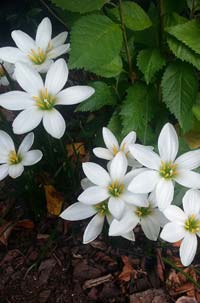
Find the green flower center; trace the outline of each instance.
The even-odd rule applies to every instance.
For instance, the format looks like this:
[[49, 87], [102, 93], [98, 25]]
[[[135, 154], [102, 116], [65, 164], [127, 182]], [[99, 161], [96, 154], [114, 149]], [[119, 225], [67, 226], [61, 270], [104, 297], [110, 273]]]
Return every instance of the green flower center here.
[[168, 180], [173, 179], [177, 174], [177, 164], [175, 164], [171, 161], [167, 162], [163, 162], [162, 160], [159, 172], [161, 177], [162, 177]]
[[56, 100], [55, 96], [50, 95], [48, 92], [47, 88], [46, 88], [42, 90], [40, 90], [39, 95], [40, 96], [33, 96], [33, 98], [36, 102], [36, 106], [37, 105], [39, 109], [45, 110], [49, 110], [53, 109], [54, 106], [56, 102]]
[[115, 197], [119, 197], [123, 192], [124, 188], [124, 184], [120, 184], [118, 180], [114, 181], [108, 186], [108, 191], [111, 196]]
[[136, 211], [135, 212], [136, 215], [141, 218], [141, 217], [145, 217], [151, 214], [152, 213], [152, 209], [151, 206], [147, 206], [149, 207], [137, 207]]
[[94, 206], [95, 210], [97, 211], [99, 215], [103, 216], [107, 215], [111, 215], [110, 214], [108, 207], [108, 203], [109, 202], [105, 201], [103, 202], [102, 202]]
[[37, 50], [31, 49], [29, 55], [28, 53], [28, 57], [34, 64], [39, 65], [41, 64], [46, 60], [47, 56], [47, 52], [45, 52], [39, 47], [38, 46]]
[[200, 231], [200, 221], [196, 219], [195, 215], [191, 215], [191, 217], [190, 215], [186, 221], [185, 220], [184, 228], [191, 233], [195, 233]]
[[3, 67], [0, 65], [0, 78], [5, 76], [5, 72]]
[[22, 159], [20, 155], [18, 155], [15, 151], [11, 151], [9, 154], [8, 159], [9, 164], [12, 165], [20, 163]]

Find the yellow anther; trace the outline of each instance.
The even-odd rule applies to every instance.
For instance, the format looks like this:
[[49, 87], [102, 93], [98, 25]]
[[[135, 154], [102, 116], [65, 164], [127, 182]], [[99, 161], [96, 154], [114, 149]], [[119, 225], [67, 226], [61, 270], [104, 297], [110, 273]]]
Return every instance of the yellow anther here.
[[37, 50], [31, 49], [29, 55], [28, 53], [28, 57], [34, 64], [39, 65], [41, 64], [46, 60], [47, 56], [47, 52], [45, 52], [39, 47], [38, 46]]
[[39, 95], [40, 96], [33, 96], [33, 98], [36, 102], [36, 104], [40, 109], [45, 110], [51, 110], [54, 106], [56, 102], [56, 100], [55, 96], [49, 94], [47, 88], [46, 88], [42, 90], [40, 90]]
[[167, 162], [161, 161], [161, 164], [159, 172], [161, 177], [162, 177], [169, 180], [169, 179], [173, 179], [177, 174], [177, 164], [175, 164], [171, 161]]
[[118, 150], [116, 146], [114, 144], [113, 147], [113, 153], [115, 156], [118, 152]]
[[8, 158], [8, 159], [9, 164], [13, 165], [11, 164], [16, 164], [20, 162], [21, 162], [21, 157], [18, 155], [17, 154], [14, 150], [10, 152]]
[[124, 184], [118, 182], [120, 181], [116, 180], [114, 181], [108, 186], [108, 190], [111, 195], [115, 197], [119, 197], [122, 193], [124, 189]]
[[200, 221], [196, 219], [195, 215], [193, 214], [189, 216], [187, 220], [186, 220], [184, 225], [185, 229], [191, 233], [195, 233], [200, 231]]

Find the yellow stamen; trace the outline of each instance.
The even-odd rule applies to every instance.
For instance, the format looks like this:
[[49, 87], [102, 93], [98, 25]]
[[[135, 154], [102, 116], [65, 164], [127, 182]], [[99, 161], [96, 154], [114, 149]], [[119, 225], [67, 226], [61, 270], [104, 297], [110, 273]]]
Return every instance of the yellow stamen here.
[[8, 159], [9, 164], [13, 165], [11, 164], [16, 164], [20, 162], [21, 162], [21, 158], [20, 155], [18, 155], [14, 150], [10, 152], [8, 158]]
[[28, 57], [34, 64], [39, 65], [41, 64], [46, 60], [47, 56], [47, 51], [45, 52], [39, 47], [38, 46], [37, 50], [31, 49], [29, 55], [28, 53]]
[[192, 216], [191, 214], [185, 222], [185, 226], [184, 224], [185, 229], [191, 233], [195, 233], [200, 231], [200, 220], [197, 220], [195, 215], [193, 213]]
[[116, 146], [114, 144], [113, 147], [113, 153], [115, 156], [118, 152], [118, 150]]
[[111, 195], [115, 197], [119, 197], [122, 193], [124, 189], [124, 184], [119, 183], [119, 182], [120, 181], [116, 180], [114, 181], [108, 186], [108, 190]]
[[45, 110], [51, 110], [54, 106], [56, 102], [56, 100], [55, 96], [49, 94], [47, 88], [40, 90], [39, 95], [40, 96], [33, 96], [33, 98], [36, 102], [36, 104], [40, 109]]
[[0, 78], [5, 76], [5, 72], [3, 67], [0, 65]]
[[161, 161], [161, 164], [159, 172], [160, 172], [160, 176], [164, 178], [169, 180], [174, 178], [177, 174], [177, 164], [175, 164], [171, 161], [167, 162]]

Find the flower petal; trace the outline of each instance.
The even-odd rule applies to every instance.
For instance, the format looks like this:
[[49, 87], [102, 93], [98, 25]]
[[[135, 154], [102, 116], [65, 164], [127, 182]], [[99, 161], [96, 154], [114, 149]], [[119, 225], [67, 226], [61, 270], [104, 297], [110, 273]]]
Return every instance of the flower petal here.
[[153, 151], [145, 146], [143, 146], [139, 144], [131, 144], [129, 147], [129, 149], [134, 158], [138, 161], [143, 165], [148, 168], [158, 170], [161, 164], [161, 160], [159, 156]]
[[79, 103], [87, 99], [94, 94], [95, 90], [91, 87], [87, 86], [80, 86], [76, 85], [78, 86], [73, 86], [65, 89], [58, 93], [57, 98], [58, 98], [57, 105], [71, 105]]
[[66, 220], [73, 221], [79, 220], [86, 219], [92, 216], [97, 212], [94, 207], [93, 207], [89, 205], [84, 204], [80, 202], [77, 202], [71, 205], [60, 214], [60, 216], [61, 218]]
[[194, 151], [190, 151], [186, 153], [185, 153], [176, 159], [175, 164], [178, 164], [178, 168], [182, 169], [191, 170], [196, 168], [200, 166], [200, 150], [196, 150]]
[[43, 155], [41, 151], [39, 150], [32, 150], [27, 152], [23, 155], [22, 159], [22, 163], [24, 166], [28, 166], [33, 165], [40, 161]]
[[148, 193], [152, 191], [154, 191], [153, 190], [160, 179], [160, 177], [157, 171], [149, 170], [144, 172], [143, 172], [136, 176], [130, 183], [128, 187], [128, 190], [135, 193]]
[[127, 187], [133, 179], [135, 177], [141, 173], [149, 170], [146, 168], [136, 168], [138, 169], [133, 169], [125, 175], [123, 183], [124, 183]]
[[185, 170], [180, 170], [179, 169], [178, 174], [175, 179], [175, 181], [183, 186], [190, 188], [199, 189], [200, 187], [200, 174], [196, 172]]
[[42, 20], [37, 29], [36, 36], [36, 45], [41, 48], [45, 51], [47, 48], [51, 40], [52, 31], [52, 27], [50, 19], [46, 17]]
[[96, 157], [107, 160], [109, 160], [113, 159], [113, 155], [110, 150], [109, 150], [105, 148], [98, 147], [93, 149], [93, 153], [94, 153]]
[[21, 154], [23, 154], [29, 150], [33, 144], [34, 140], [34, 133], [32, 133], [34, 132], [30, 133], [27, 135], [25, 137], [21, 143], [18, 149], [18, 153]]
[[119, 236], [123, 234], [127, 233], [133, 230], [139, 222], [139, 218], [136, 216], [132, 215], [132, 213], [127, 211], [124, 215], [121, 220], [117, 221], [119, 220], [114, 219], [111, 224], [109, 230], [109, 236]]
[[7, 153], [12, 152], [10, 151], [15, 151], [15, 148], [14, 143], [11, 137], [4, 131], [0, 130], [0, 150], [1, 154], [2, 152], [6, 154]]
[[33, 63], [32, 62], [32, 66], [31, 64], [32, 68], [34, 68], [37, 72], [42, 73], [47, 73], [47, 72], [52, 64], [53, 64], [53, 60], [47, 58], [42, 64], [39, 64], [37, 65]]
[[95, 185], [87, 178], [83, 178], [81, 181], [81, 186], [83, 190], [88, 189], [86, 188], [90, 187]]
[[43, 81], [39, 73], [28, 65], [24, 63], [20, 62], [18, 62], [17, 64], [16, 62], [15, 75], [16, 79], [19, 84], [24, 90], [30, 94], [30, 96], [38, 96], [39, 90], [41, 90], [43, 87]]
[[32, 130], [38, 126], [42, 119], [43, 115], [43, 111], [40, 110], [35, 107], [31, 107], [31, 108], [26, 109], [19, 114], [18, 115], [15, 119], [12, 126], [13, 126], [13, 130], [15, 134], [23, 134]]
[[155, 241], [159, 238], [158, 237], [160, 230], [160, 225], [158, 221], [152, 216], [147, 216], [147, 217], [142, 219], [141, 222], [141, 226], [143, 231], [145, 235], [149, 240]]
[[55, 109], [53, 109], [49, 111], [44, 111], [43, 121], [43, 125], [46, 131], [53, 137], [59, 139], [63, 136], [65, 131], [66, 127], [65, 121], [61, 114], [54, 108]]
[[87, 162], [82, 164], [83, 170], [87, 178], [93, 183], [100, 186], [108, 186], [111, 181], [110, 177], [106, 170], [99, 165], [95, 163], [89, 162]]
[[184, 266], [189, 266], [193, 260], [195, 256], [197, 248], [197, 238], [196, 234], [186, 233], [186, 234], [181, 244], [180, 249], [180, 255], [181, 261]]
[[180, 225], [174, 222], [168, 222], [164, 227], [160, 235], [161, 238], [166, 241], [172, 243], [176, 242], [184, 238], [186, 232], [183, 226]]
[[166, 208], [170, 205], [173, 199], [174, 195], [174, 186], [172, 181], [170, 180], [166, 180], [162, 178], [161, 178], [156, 187], [156, 199], [159, 209], [163, 211]]
[[27, 62], [28, 60], [24, 53], [19, 50], [18, 48], [14, 47], [4, 47], [0, 48], [0, 59], [1, 59], [8, 62], [16, 64], [14, 63], [21, 61], [25, 61]]
[[68, 33], [69, 32], [66, 31], [62, 32], [56, 36], [51, 40], [51, 44], [52, 44], [54, 48], [63, 44], [64, 44], [65, 40], [66, 41], [68, 34]]
[[172, 124], [168, 123], [166, 123], [162, 129], [159, 136], [158, 141], [158, 147], [160, 156], [162, 160], [166, 162], [173, 161], [175, 160], [178, 150], [179, 145], [178, 141], [178, 137], [176, 132]]
[[108, 204], [108, 208], [110, 212], [113, 216], [114, 217], [119, 220], [122, 216], [125, 209], [125, 204], [123, 200], [119, 198], [111, 197], [110, 198]]
[[121, 236], [126, 239], [130, 241], [135, 241], [135, 235], [133, 231], [131, 231], [129, 232], [121, 235]]
[[87, 188], [83, 193], [79, 195], [78, 200], [81, 202], [86, 204], [91, 205], [97, 204], [105, 200], [109, 197], [109, 194], [107, 190], [106, 189], [99, 186], [92, 186], [88, 188]]
[[83, 238], [83, 243], [86, 244], [90, 242], [95, 240], [101, 232], [102, 231], [105, 217], [97, 214], [97, 215], [94, 216], [87, 226], [84, 233]]
[[112, 154], [116, 154], [114, 153], [119, 150], [119, 145], [117, 140], [115, 136], [108, 128], [104, 127], [103, 128], [103, 132], [102, 130], [104, 142], [106, 146], [111, 152]]
[[15, 43], [20, 50], [25, 53], [28, 53], [32, 50], [30, 49], [34, 49], [36, 45], [35, 46], [35, 41], [27, 34], [24, 32], [20, 30], [16, 30], [12, 31], [11, 35]]
[[9, 166], [8, 171], [9, 176], [15, 179], [16, 178], [20, 176], [21, 176], [22, 172], [23, 174], [24, 169], [23, 165], [20, 163], [16, 164], [14, 164]]
[[183, 210], [177, 206], [175, 205], [171, 205], [167, 207], [163, 212], [166, 218], [170, 221], [181, 222], [183, 226], [184, 224], [184, 223], [187, 218], [187, 217]]
[[66, 53], [70, 50], [70, 44], [68, 43], [69, 44], [64, 44], [56, 47], [49, 51], [48, 54], [48, 58], [53, 59], [54, 59]]
[[112, 181], [113, 180], [117, 180], [119, 181], [123, 179], [125, 174], [127, 170], [127, 159], [124, 153], [122, 152], [118, 152], [116, 156], [115, 156], [111, 162], [110, 169], [110, 173]]
[[125, 153], [128, 152], [129, 152], [129, 148], [128, 148], [131, 143], [134, 144], [136, 140], [136, 132], [132, 131], [122, 140], [122, 141], [120, 145], [120, 149], [124, 151]]
[[66, 84], [68, 77], [68, 68], [66, 63], [64, 59], [60, 59], [56, 61], [50, 66], [50, 67], [47, 73], [45, 82], [45, 86], [50, 94], [55, 95], [60, 91], [61, 91], [65, 84]]
[[144, 207], [148, 206], [147, 195], [148, 194], [135, 194], [128, 191], [125, 191], [120, 197], [126, 202], [130, 204], [142, 207]]
[[182, 201], [183, 201], [183, 208], [185, 212], [188, 216], [193, 215], [199, 215], [200, 211], [200, 191], [198, 190], [189, 189], [185, 194]]
[[35, 103], [33, 99], [31, 99], [28, 93], [20, 91], [11, 91], [0, 95], [0, 106], [1, 106], [9, 110], [22, 110], [34, 105]]
[[0, 181], [4, 179], [8, 174], [8, 164], [2, 164], [4, 165], [0, 165]]

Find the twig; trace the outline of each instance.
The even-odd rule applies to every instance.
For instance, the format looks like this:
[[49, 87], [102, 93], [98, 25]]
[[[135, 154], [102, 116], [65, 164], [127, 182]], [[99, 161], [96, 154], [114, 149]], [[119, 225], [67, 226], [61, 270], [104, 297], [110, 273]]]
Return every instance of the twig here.
[[44, 0], [40, 0], [41, 3], [45, 6], [52, 16], [53, 16], [62, 24], [68, 29], [67, 24], [58, 16], [57, 15], [49, 6]]

